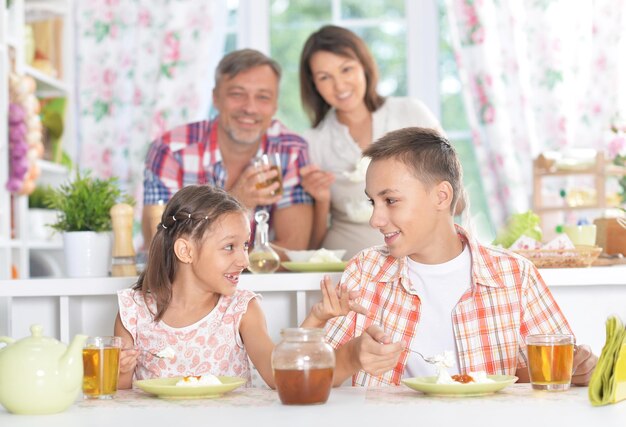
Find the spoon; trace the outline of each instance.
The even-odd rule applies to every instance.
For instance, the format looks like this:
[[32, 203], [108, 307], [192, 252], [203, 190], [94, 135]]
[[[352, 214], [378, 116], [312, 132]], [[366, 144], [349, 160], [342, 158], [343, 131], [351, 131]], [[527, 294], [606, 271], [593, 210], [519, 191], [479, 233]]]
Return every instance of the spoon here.
[[174, 349], [170, 347], [166, 347], [166, 348], [156, 353], [154, 353], [148, 350], [144, 349], [137, 349], [139, 350], [146, 353], [151, 355], [154, 357], [164, 359], [170, 359], [174, 357], [175, 357], [175, 353]]

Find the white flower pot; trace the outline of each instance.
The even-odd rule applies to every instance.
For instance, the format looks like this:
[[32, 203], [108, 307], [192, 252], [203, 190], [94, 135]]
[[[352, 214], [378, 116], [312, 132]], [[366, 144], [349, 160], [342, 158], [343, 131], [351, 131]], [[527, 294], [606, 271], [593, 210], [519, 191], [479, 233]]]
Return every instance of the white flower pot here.
[[111, 264], [111, 253], [112, 245], [111, 232], [104, 232], [98, 233], [90, 231], [81, 231], [79, 232], [67, 232], [63, 233], [64, 252], [65, 262], [65, 272], [68, 277], [104, 277], [109, 275], [109, 271]]
[[59, 211], [55, 210], [45, 209], [33, 208], [28, 210], [29, 226], [29, 237], [31, 240], [46, 241], [61, 241], [61, 236], [52, 229], [49, 225], [56, 223], [58, 219]]

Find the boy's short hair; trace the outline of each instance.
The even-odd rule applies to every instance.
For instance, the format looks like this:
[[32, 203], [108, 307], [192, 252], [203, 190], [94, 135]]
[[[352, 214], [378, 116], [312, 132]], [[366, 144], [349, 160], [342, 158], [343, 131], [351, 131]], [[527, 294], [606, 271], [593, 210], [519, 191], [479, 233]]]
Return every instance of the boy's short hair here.
[[252, 49], [241, 49], [232, 52], [224, 56], [219, 63], [216, 69], [215, 76], [215, 87], [217, 87], [224, 76], [232, 78], [240, 73], [256, 67], [266, 65], [270, 67], [280, 81], [281, 75], [281, 67], [275, 60], [256, 50]]
[[445, 137], [433, 129], [414, 127], [410, 127], [392, 131], [388, 133], [376, 141], [363, 152], [363, 156], [369, 158], [373, 161], [389, 159], [396, 159], [404, 164], [413, 172], [415, 177], [424, 183], [427, 187], [431, 187], [443, 181], [449, 182], [453, 190], [453, 196], [450, 208], [451, 213], [455, 213], [457, 202], [461, 199], [462, 187], [462, 168], [455, 149]]

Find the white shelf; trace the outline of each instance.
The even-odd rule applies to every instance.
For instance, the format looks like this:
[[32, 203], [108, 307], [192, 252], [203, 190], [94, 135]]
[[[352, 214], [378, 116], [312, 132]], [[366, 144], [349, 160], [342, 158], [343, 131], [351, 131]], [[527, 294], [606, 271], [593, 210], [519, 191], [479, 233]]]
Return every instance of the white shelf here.
[[43, 159], [38, 159], [37, 162], [43, 174], [56, 175], [64, 177], [69, 174], [69, 170], [64, 166], [60, 164], [51, 162]]
[[0, 239], [0, 247], [5, 247], [13, 249], [20, 248], [22, 245], [21, 240], [17, 239], [9, 239], [11, 240], [4, 239]]
[[63, 18], [67, 15], [67, 5], [63, 2], [51, 0], [25, 0], [24, 6], [25, 12], [25, 22], [27, 23], [48, 20], [48, 19]]
[[[5, 1], [0, 0], [0, 105], [8, 106], [8, 76], [11, 70], [32, 77], [36, 82], [36, 95], [41, 98], [63, 97], [67, 99], [62, 146], [71, 158], [75, 157], [74, 149], [75, 135], [72, 115], [68, 112], [73, 109], [73, 53], [70, 49], [74, 42], [73, 23], [73, 9], [75, 2], [71, 0], [13, 0], [11, 8], [7, 8]], [[49, 234], [36, 234], [36, 225], [29, 216], [27, 196], [11, 196], [4, 186], [0, 184], [0, 279], [11, 279], [13, 267], [18, 270], [20, 278], [30, 277], [30, 261], [35, 255], [41, 259], [43, 255], [50, 255], [50, 259], [57, 264], [61, 262], [62, 257], [57, 257], [63, 247], [61, 239], [48, 240]], [[56, 78], [26, 64], [24, 54], [24, 24], [47, 19], [59, 19], [62, 25], [55, 25], [54, 37], [61, 37], [54, 43], [62, 47], [59, 68], [64, 70], [63, 78]], [[56, 187], [64, 182], [70, 176], [70, 171], [64, 166], [43, 160], [38, 160], [37, 164], [41, 170], [41, 176], [37, 179], [38, 185], [49, 185]], [[8, 145], [0, 140], [0, 179], [7, 180]], [[6, 126], [8, 109], [3, 107], [0, 111], [0, 135], [7, 132]], [[18, 237], [11, 240], [11, 230], [14, 228]]]
[[37, 87], [36, 94], [41, 97], [65, 97], [68, 95], [69, 89], [65, 83], [34, 68], [25, 64], [23, 68], [24, 73], [34, 78], [37, 82]]
[[32, 241], [28, 242], [28, 248], [32, 250], [58, 250], [63, 248], [63, 244], [62, 240], [53, 241]]

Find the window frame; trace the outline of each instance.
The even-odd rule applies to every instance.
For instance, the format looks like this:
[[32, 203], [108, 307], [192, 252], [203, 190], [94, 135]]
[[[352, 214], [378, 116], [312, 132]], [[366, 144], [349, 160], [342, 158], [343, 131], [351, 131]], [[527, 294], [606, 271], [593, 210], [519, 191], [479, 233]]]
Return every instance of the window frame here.
[[[405, 21], [407, 40], [407, 96], [417, 98], [424, 102], [437, 118], [441, 121], [441, 106], [439, 84], [439, 35], [438, 14], [439, 0], [405, 0]], [[270, 0], [239, 0], [238, 13], [237, 40], [237, 48], [251, 48], [256, 49], [266, 54], [270, 54]], [[364, 21], [366, 20], [340, 20], [340, 0], [332, 0], [332, 22], [339, 25]], [[373, 21], [368, 19], [368, 24]]]

